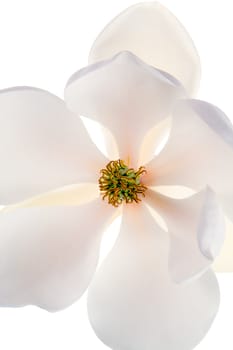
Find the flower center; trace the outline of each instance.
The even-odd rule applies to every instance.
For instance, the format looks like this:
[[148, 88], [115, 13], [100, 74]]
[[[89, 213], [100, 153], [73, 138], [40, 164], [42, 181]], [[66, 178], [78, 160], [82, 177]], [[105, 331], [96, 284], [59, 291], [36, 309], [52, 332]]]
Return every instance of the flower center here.
[[111, 161], [107, 164], [105, 169], [100, 169], [101, 176], [99, 179], [99, 185], [100, 191], [103, 196], [103, 200], [108, 197], [108, 203], [114, 205], [112, 206], [118, 207], [122, 202], [131, 203], [135, 202], [137, 203], [142, 200], [138, 197], [140, 195], [145, 196], [145, 192], [147, 189], [147, 187], [141, 183], [141, 176], [146, 173], [145, 167], [141, 166], [136, 172], [133, 168], [129, 168], [121, 159], [116, 161]]

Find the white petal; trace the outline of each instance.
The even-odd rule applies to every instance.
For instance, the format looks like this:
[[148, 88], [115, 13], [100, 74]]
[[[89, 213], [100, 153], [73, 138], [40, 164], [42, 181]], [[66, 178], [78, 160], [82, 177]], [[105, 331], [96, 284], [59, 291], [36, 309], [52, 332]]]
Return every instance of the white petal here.
[[146, 135], [145, 135], [141, 146], [139, 158], [139, 163], [137, 164], [145, 164], [149, 162], [150, 160], [154, 158], [154, 156], [160, 153], [164, 147], [169, 137], [170, 130], [171, 124], [171, 118], [166, 118], [148, 131]]
[[229, 194], [220, 197], [223, 207], [224, 210], [227, 217], [226, 219], [227, 223], [226, 237], [221, 253], [217, 259], [214, 265], [214, 269], [218, 272], [233, 272], [233, 218], [233, 197], [232, 192], [231, 194], [229, 190]]
[[49, 206], [75, 206], [87, 203], [99, 197], [100, 193], [98, 184], [88, 183], [83, 183], [81, 184], [67, 186], [48, 192], [42, 194], [11, 205], [5, 206], [2, 210], [6, 211], [10, 211], [14, 210], [18, 208], [23, 208]]
[[69, 108], [74, 112], [80, 115], [94, 119], [101, 123], [111, 131], [118, 143], [120, 157], [125, 160], [136, 154], [138, 157], [139, 147], [146, 132], [157, 123], [169, 115], [178, 97], [184, 97], [184, 91], [179, 82], [171, 76], [145, 64], [139, 58], [128, 52], [121, 52], [109, 60], [104, 61], [87, 67], [73, 75], [68, 82], [65, 91], [65, 99]]
[[106, 159], [96, 148], [89, 138], [80, 119], [68, 111], [63, 100], [45, 91], [33, 88], [13, 88], [0, 92], [0, 160], [1, 164], [0, 179], [0, 204], [6, 204], [14, 202], [66, 185], [82, 182], [95, 182], [98, 178], [98, 171], [106, 164]]
[[90, 137], [93, 141], [97, 147], [107, 158], [111, 160], [115, 159], [119, 159], [117, 146], [116, 141], [112, 134], [108, 129], [98, 122], [89, 118], [88, 118], [81, 116], [81, 120], [82, 120], [87, 131]]
[[97, 335], [106, 345], [115, 350], [153, 350], [157, 349], [170, 350], [189, 350], [198, 344], [210, 327], [218, 309], [219, 301], [219, 292], [217, 280], [210, 270], [200, 277], [185, 284], [178, 285], [172, 282], [167, 270], [167, 265], [169, 241], [167, 234], [159, 229], [144, 206], [138, 206], [139, 210], [129, 209], [124, 213], [120, 236], [115, 246], [97, 273], [89, 289], [88, 302], [89, 319]]
[[99, 199], [82, 206], [72, 207], [43, 207], [20, 209], [11, 212], [1, 213], [0, 218], [0, 305], [15, 307], [33, 304], [51, 311], [55, 311], [67, 307], [79, 298], [86, 289], [95, 271], [98, 259], [101, 236], [105, 225], [113, 213], [113, 208]]
[[226, 235], [225, 239], [224, 244], [219, 255], [216, 259], [213, 265], [213, 269], [217, 272], [233, 272], [233, 256], [232, 252], [233, 242], [233, 223], [226, 219]]
[[224, 193], [226, 194], [220, 196], [220, 199], [223, 206], [223, 208], [228, 218], [233, 222], [233, 194], [230, 188], [228, 193]]
[[213, 261], [219, 253], [223, 244], [225, 236], [225, 222], [223, 212], [219, 206], [214, 192], [207, 188], [207, 189], [186, 199], [175, 199], [167, 197], [154, 191], [148, 189], [146, 193], [146, 199], [148, 204], [160, 214], [165, 221], [170, 235], [169, 268], [172, 277], [175, 282], [181, 282], [191, 278], [204, 272], [209, 268]]
[[89, 62], [91, 63], [108, 58], [120, 51], [129, 50], [139, 57], [147, 63], [159, 69], [166, 71], [181, 81], [191, 95], [197, 90], [200, 79], [200, 60], [195, 47], [189, 35], [176, 17], [160, 4], [156, 2], [147, 2], [132, 6], [123, 12], [107, 25], [103, 31], [98, 37], [95, 42], [90, 53]]
[[155, 186], [153, 187], [149, 187], [152, 189], [156, 192], [160, 193], [163, 195], [173, 198], [178, 199], [182, 199], [188, 197], [189, 197], [195, 193], [197, 192], [187, 187], [179, 186]]
[[144, 177], [144, 181], [152, 185], [179, 185], [189, 187], [197, 191], [208, 185], [220, 196], [228, 195], [233, 196], [233, 126], [224, 114], [216, 107], [206, 102], [195, 100], [184, 100], [178, 104], [173, 116], [173, 123], [168, 141], [162, 152], [147, 165], [148, 174], [148, 178]]

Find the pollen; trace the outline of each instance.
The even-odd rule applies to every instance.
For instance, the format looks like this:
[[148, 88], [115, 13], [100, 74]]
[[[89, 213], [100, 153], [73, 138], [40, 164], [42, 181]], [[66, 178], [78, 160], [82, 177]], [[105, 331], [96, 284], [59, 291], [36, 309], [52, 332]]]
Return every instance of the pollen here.
[[107, 199], [109, 204], [111, 204], [115, 207], [117, 207], [124, 202], [128, 204], [133, 202], [138, 203], [141, 201], [141, 197], [145, 197], [145, 192], [147, 188], [141, 181], [141, 177], [146, 173], [146, 169], [142, 165], [136, 172], [133, 168], [129, 168], [121, 159], [115, 161], [111, 161], [107, 164], [105, 169], [100, 169], [101, 176], [99, 179], [99, 185], [100, 191], [102, 195], [103, 200]]

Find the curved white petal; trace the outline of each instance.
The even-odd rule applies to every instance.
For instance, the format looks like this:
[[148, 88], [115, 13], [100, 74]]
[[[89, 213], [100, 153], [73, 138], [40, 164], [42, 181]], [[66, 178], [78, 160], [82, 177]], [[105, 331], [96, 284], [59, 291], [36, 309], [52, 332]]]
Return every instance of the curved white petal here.
[[[178, 103], [173, 115], [173, 123], [168, 141], [162, 152], [150, 162], [147, 166], [148, 175], [144, 177], [144, 181], [151, 185], [177, 185], [186, 186], [198, 191], [207, 185], [209, 185], [219, 197], [227, 213], [233, 213], [231, 209], [233, 201], [233, 164], [233, 126], [221, 110], [211, 104], [198, 100], [185, 100]], [[226, 209], [229, 205], [229, 210]]]
[[115, 246], [97, 273], [89, 288], [88, 305], [89, 319], [97, 335], [106, 345], [115, 350], [153, 350], [157, 349], [170, 350], [191, 350], [198, 344], [210, 327], [218, 309], [219, 301], [219, 292], [217, 280], [211, 270], [207, 272], [199, 278], [184, 284], [178, 285], [172, 282], [168, 273], [167, 265], [169, 241], [167, 234], [159, 229], [144, 206], [138, 206], [138, 210], [127, 208], [124, 214], [120, 235]]
[[68, 82], [65, 91], [65, 99], [69, 108], [77, 114], [97, 120], [110, 130], [118, 143], [120, 158], [124, 160], [134, 157], [138, 157], [139, 147], [146, 132], [157, 123], [169, 115], [177, 99], [184, 96], [184, 91], [182, 86], [172, 77], [167, 74], [147, 65], [138, 58], [129, 52], [121, 52], [109, 60], [103, 61], [87, 67], [73, 75]]
[[217, 199], [213, 191], [208, 188], [188, 198], [182, 199], [175, 199], [167, 197], [152, 190], [147, 189], [146, 196], [146, 202], [163, 217], [167, 226], [170, 237], [169, 263], [169, 270], [174, 281], [178, 283], [201, 274], [207, 270], [219, 253], [223, 244], [225, 236], [225, 222], [223, 212], [218, 204]]
[[98, 171], [106, 164], [106, 159], [96, 148], [89, 138], [80, 119], [69, 111], [63, 101], [57, 97], [45, 91], [33, 88], [26, 88], [21, 87], [0, 91], [0, 161], [1, 165], [0, 178], [0, 204], [7, 204], [23, 200], [29, 197], [66, 185], [82, 182], [95, 182], [98, 178]]
[[67, 307], [79, 298], [87, 288], [95, 271], [98, 259], [101, 237], [104, 227], [114, 211], [114, 209], [99, 199], [82, 206], [22, 208], [14, 211], [0, 213], [0, 305], [14, 307], [34, 304], [50, 311], [56, 311]]
[[189, 35], [181, 24], [172, 13], [171, 13], [163, 6], [156, 2], [148, 2], [137, 4], [127, 9], [109, 23], [95, 41], [90, 53], [89, 62], [91, 63], [108, 58], [120, 51], [129, 50], [139, 57], [147, 63], [157, 68], [168, 72], [182, 82], [190, 94], [194, 94], [199, 85], [200, 77], [200, 60], [195, 47]]

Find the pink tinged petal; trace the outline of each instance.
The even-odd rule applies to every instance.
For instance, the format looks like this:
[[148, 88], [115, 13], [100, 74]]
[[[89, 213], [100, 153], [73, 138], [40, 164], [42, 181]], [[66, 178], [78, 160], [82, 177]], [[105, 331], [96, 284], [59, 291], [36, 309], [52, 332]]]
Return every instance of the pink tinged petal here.
[[106, 126], [112, 133], [118, 143], [119, 153], [120, 158], [126, 159], [130, 156], [138, 157], [139, 147], [146, 133], [149, 129], [169, 115], [177, 99], [184, 96], [184, 91], [179, 82], [168, 74], [147, 65], [138, 58], [129, 52], [122, 52], [108, 60], [94, 64], [83, 69], [72, 76], [68, 82], [65, 91], [65, 99], [69, 108], [74, 112], [80, 115], [94, 119]]
[[179, 103], [173, 115], [173, 123], [168, 141], [162, 152], [147, 165], [148, 176], [144, 178], [148, 185], [180, 185], [192, 188], [197, 191], [201, 190], [204, 186], [209, 185], [220, 198], [225, 210], [233, 215], [231, 201], [226, 198], [233, 199], [233, 126], [221, 110], [211, 104], [197, 100], [184, 100]]
[[208, 188], [188, 198], [182, 199], [173, 199], [148, 189], [146, 196], [147, 203], [162, 216], [167, 226], [170, 237], [169, 266], [169, 270], [174, 281], [178, 283], [182, 282], [206, 271], [210, 266], [219, 253], [223, 244], [225, 236], [225, 222], [223, 213], [218, 203], [214, 192]]
[[113, 208], [99, 199], [82, 206], [72, 207], [43, 207], [20, 209], [11, 212], [1, 213], [0, 220], [0, 305], [14, 307], [34, 304], [49, 311], [57, 311], [70, 305], [82, 295], [90, 283], [97, 266], [101, 238], [104, 227], [114, 212]]
[[0, 176], [0, 204], [7, 204], [23, 200], [29, 197], [66, 185], [82, 182], [95, 182], [99, 177], [98, 171], [106, 164], [106, 159], [96, 148], [89, 138], [80, 119], [69, 111], [63, 101], [57, 97], [45, 91], [33, 88], [21, 88], [5, 90], [0, 92], [0, 157], [1, 167]]
[[199, 278], [180, 285], [173, 283], [167, 269], [167, 264], [169, 245], [168, 235], [158, 227], [146, 208], [139, 205], [137, 209], [130, 207], [124, 212], [120, 235], [114, 248], [98, 271], [89, 289], [88, 304], [89, 319], [97, 335], [106, 345], [115, 350], [140, 350], [144, 349], [151, 350], [157, 349], [170, 350], [189, 350], [199, 343], [210, 327], [218, 309], [219, 303], [219, 290], [217, 281], [213, 272], [209, 270]]
[[130, 51], [147, 63], [157, 68], [168, 72], [182, 82], [185, 87], [190, 94], [194, 94], [199, 85], [200, 77], [200, 60], [196, 49], [189, 35], [176, 17], [160, 4], [156, 2], [145, 2], [128, 8], [109, 23], [95, 41], [90, 53], [89, 62], [91, 63], [108, 58], [117, 53], [124, 50]]

